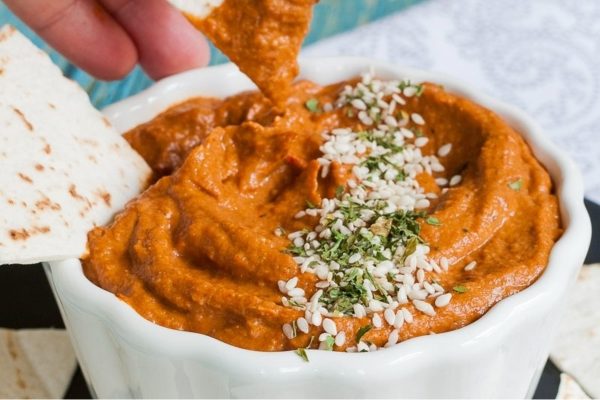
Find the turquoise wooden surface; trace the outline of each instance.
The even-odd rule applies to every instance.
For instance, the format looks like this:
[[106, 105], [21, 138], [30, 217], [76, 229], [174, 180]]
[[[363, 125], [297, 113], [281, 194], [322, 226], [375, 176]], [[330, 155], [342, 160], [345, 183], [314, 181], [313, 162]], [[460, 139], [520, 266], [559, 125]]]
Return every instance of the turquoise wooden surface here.
[[[318, 40], [353, 28], [401, 10], [423, 0], [321, 0], [315, 9], [310, 32], [305, 41], [305, 46]], [[138, 66], [126, 77], [120, 81], [108, 82], [97, 80], [74, 66], [61, 56], [55, 52], [29, 29], [9, 11], [2, 1], [0, 1], [0, 26], [8, 23], [12, 24], [34, 41], [37, 45], [49, 53], [54, 61], [63, 71], [65, 75], [79, 82], [90, 95], [93, 103], [96, 107], [102, 107], [125, 97], [137, 93], [153, 83]], [[211, 64], [218, 64], [228, 61], [225, 57], [215, 49], [211, 47]]]

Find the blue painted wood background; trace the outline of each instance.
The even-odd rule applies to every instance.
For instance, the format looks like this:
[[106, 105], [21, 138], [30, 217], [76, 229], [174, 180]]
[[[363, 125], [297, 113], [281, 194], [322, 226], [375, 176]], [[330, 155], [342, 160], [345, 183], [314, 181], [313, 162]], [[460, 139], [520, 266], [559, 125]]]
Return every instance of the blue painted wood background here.
[[[321, 0], [315, 9], [310, 32], [305, 41], [305, 46], [321, 39], [356, 27], [398, 11], [424, 0]], [[14, 25], [29, 37], [40, 47], [49, 53], [56, 64], [60, 66], [64, 73], [81, 84], [89, 94], [95, 107], [101, 107], [138, 92], [153, 83], [138, 67], [123, 80], [111, 82], [98, 81], [71, 64], [47, 45], [10, 12], [2, 1], [0, 1], [0, 26], [9, 23]], [[228, 61], [221, 53], [212, 47], [211, 52], [211, 64], [218, 64]], [[46, 0], [41, 0], [41, 4]]]

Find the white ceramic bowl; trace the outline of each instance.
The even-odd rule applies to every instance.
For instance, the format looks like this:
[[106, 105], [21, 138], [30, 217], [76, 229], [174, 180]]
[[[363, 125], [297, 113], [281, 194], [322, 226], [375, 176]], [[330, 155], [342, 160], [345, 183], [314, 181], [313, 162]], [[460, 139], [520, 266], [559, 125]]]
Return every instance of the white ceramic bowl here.
[[[310, 363], [305, 363], [293, 352], [257, 352], [237, 348], [204, 335], [165, 328], [145, 320], [126, 304], [86, 279], [78, 260], [48, 263], [45, 267], [85, 376], [94, 394], [100, 397], [428, 397], [505, 397], [518, 398], [531, 396], [549, 352], [550, 343], [558, 324], [565, 297], [581, 266], [589, 244], [591, 232], [589, 218], [584, 208], [582, 179], [572, 161], [548, 141], [538, 126], [519, 110], [494, 100], [448, 77], [357, 58], [328, 58], [301, 61], [301, 77], [325, 84], [353, 77], [373, 67], [381, 78], [409, 78], [415, 81], [429, 80], [443, 84], [449, 91], [465, 96], [499, 113], [523, 135], [554, 180], [559, 197], [564, 233], [553, 249], [545, 272], [531, 287], [498, 303], [478, 321], [452, 332], [415, 338], [389, 349], [372, 353], [355, 354], [317, 351], [309, 351]], [[105, 112], [118, 130], [123, 132], [150, 119], [173, 104], [193, 96], [227, 96], [255, 86], [233, 66], [226, 65], [187, 72], [163, 80], [142, 93], [108, 107]]]

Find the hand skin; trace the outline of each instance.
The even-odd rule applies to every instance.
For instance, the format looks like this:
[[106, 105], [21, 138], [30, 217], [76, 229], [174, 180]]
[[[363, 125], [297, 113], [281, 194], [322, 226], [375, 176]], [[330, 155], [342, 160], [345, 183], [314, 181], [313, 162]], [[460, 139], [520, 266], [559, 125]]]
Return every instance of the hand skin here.
[[113, 80], [123, 78], [138, 62], [150, 77], [157, 79], [193, 68], [207, 65], [210, 55], [206, 40], [182, 15], [165, 0], [4, 0], [6, 5], [49, 44], [72, 62], [95, 77], [104, 80]]

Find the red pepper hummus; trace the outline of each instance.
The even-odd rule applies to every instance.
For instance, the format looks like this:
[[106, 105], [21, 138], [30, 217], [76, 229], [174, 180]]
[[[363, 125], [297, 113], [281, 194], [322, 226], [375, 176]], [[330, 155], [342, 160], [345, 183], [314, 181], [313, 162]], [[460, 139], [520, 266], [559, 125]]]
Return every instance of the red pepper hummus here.
[[455, 330], [479, 319], [492, 305], [532, 284], [545, 269], [551, 248], [561, 233], [557, 201], [550, 177], [518, 133], [493, 112], [436, 85], [381, 81], [369, 76], [324, 87], [303, 80], [291, 87], [281, 114], [275, 114], [268, 99], [258, 92], [247, 92], [222, 100], [197, 97], [177, 105], [126, 134], [127, 141], [151, 164], [158, 181], [125, 208], [110, 226], [94, 229], [89, 235], [89, 254], [83, 261], [85, 275], [94, 283], [116, 295], [149, 321], [171, 328], [201, 333], [245, 349], [276, 351], [309, 347], [345, 351], [370, 351], [418, 336]]

